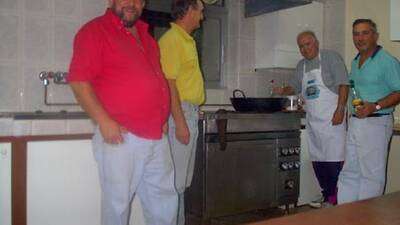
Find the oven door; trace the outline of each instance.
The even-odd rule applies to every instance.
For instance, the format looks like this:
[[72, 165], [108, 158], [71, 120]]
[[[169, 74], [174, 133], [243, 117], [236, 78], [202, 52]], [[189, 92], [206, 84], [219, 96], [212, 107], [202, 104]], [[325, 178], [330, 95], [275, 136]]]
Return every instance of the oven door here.
[[278, 163], [275, 145], [276, 141], [273, 139], [271, 140], [237, 141], [232, 141], [228, 142], [225, 152], [220, 150], [220, 144], [217, 142], [206, 143], [205, 188], [205, 211], [204, 213], [206, 217], [215, 217], [234, 214], [240, 212], [271, 207], [277, 198], [277, 184], [276, 182], [278, 175], [277, 171]]

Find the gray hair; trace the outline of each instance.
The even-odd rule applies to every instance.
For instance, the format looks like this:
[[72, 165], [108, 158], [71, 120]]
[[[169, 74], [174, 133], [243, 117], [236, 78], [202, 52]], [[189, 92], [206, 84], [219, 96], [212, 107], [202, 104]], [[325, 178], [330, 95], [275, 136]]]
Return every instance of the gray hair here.
[[374, 33], [378, 33], [377, 26], [375, 22], [373, 20], [369, 19], [356, 19], [353, 23], [352, 28], [353, 26], [353, 30], [355, 26], [362, 23], [366, 23], [370, 25], [371, 29]]
[[318, 39], [313, 31], [309, 30], [307, 30], [300, 32], [297, 36], [297, 41], [301, 36], [308, 35], [312, 37], [317, 41], [318, 41]]

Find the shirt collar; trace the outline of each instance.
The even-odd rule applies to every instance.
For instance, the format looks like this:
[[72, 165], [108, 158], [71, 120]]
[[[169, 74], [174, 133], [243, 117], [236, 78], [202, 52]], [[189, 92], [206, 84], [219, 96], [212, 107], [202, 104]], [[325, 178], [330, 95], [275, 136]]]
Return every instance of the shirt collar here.
[[176, 30], [177, 32], [187, 40], [190, 41], [194, 41], [193, 37], [187, 33], [184, 29], [175, 23], [170, 23], [172, 29]]
[[[105, 18], [111, 20], [114, 25], [120, 29], [126, 29], [123, 25], [123, 23], [121, 19], [109, 8], [108, 8], [105, 13]], [[134, 26], [138, 29], [139, 32], [147, 32], [148, 30], [148, 24], [143, 21], [139, 19], [140, 20], [137, 20]]]
[[[378, 45], [371, 56], [371, 59], [373, 59], [382, 48], [382, 46]], [[360, 54], [359, 52], [354, 59], [355, 60], [357, 60], [359, 58]]]

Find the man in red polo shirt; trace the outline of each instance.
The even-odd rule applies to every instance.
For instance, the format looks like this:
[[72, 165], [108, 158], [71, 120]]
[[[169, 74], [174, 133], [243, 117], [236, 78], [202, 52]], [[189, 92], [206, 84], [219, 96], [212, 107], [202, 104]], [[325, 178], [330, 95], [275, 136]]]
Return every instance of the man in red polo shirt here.
[[146, 224], [153, 225], [171, 225], [176, 223], [177, 207], [178, 202], [174, 182], [173, 166], [166, 134], [167, 128], [166, 124], [170, 111], [170, 99], [168, 86], [161, 69], [159, 58], [159, 51], [156, 41], [147, 33], [147, 25], [138, 19], [142, 12], [146, 0], [109, 0], [110, 7], [103, 16], [94, 19], [83, 26], [76, 35], [74, 42], [74, 50], [68, 80], [77, 99], [81, 106], [98, 125], [93, 138], [94, 155], [98, 164], [102, 194], [102, 225], [125, 225], [129, 224], [130, 204], [135, 193], [140, 197], [142, 204]]

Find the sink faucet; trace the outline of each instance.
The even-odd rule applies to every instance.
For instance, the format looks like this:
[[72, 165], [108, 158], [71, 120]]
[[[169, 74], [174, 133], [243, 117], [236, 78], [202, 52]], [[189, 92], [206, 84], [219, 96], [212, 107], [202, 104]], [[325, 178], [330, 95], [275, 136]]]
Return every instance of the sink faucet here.
[[42, 82], [44, 86], [44, 101], [45, 105], [49, 105], [66, 106], [72, 106], [79, 105], [76, 103], [49, 103], [48, 100], [48, 87], [50, 84], [50, 79], [53, 79], [54, 84], [67, 84], [67, 80], [66, 79], [68, 75], [68, 73], [66, 72], [56, 71], [58, 72], [47, 71], [43, 71], [39, 73], [39, 78]]
[[44, 86], [48, 86], [49, 84], [49, 72], [44, 71], [40, 72], [39, 77], [39, 78], [43, 83]]
[[59, 72], [54, 73], [53, 78], [54, 83], [57, 84], [67, 84], [67, 83], [66, 79], [68, 74], [67, 72], [63, 72], [57, 71]]
[[68, 74], [67, 72], [63, 72], [59, 71], [58, 72], [46, 71], [42, 71], [39, 75], [40, 80], [42, 81], [44, 86], [46, 86], [50, 84], [50, 83], [49, 79], [53, 79], [54, 83], [57, 84], [67, 84], [66, 78]]

